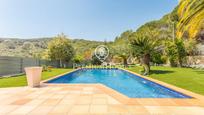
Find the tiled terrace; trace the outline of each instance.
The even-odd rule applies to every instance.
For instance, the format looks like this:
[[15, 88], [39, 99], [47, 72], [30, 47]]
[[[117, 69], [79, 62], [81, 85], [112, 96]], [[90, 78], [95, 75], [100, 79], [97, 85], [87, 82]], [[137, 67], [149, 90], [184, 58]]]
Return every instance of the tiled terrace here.
[[0, 88], [0, 115], [8, 114], [9, 115], [54, 115], [60, 115], [85, 114], [89, 115], [90, 114], [121, 115], [125, 114], [130, 115], [147, 115], [151, 114], [156, 115], [200, 115], [204, 114], [204, 102], [200, 100], [196, 99], [152, 99], [154, 98], [148, 99], [139, 99], [137, 98], [131, 99], [103, 85], [99, 84], [93, 84], [85, 85], [81, 84], [75, 85], [52, 85], [44, 84], [39, 88], [20, 87], [14, 88]]

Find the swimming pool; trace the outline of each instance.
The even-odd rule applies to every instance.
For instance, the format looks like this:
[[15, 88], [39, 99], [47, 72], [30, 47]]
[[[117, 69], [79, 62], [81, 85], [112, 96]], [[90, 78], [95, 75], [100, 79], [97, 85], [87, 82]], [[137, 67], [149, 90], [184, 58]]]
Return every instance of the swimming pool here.
[[81, 69], [70, 73], [51, 80], [46, 83], [61, 83], [74, 84], [81, 83], [85, 84], [94, 83], [100, 83], [105, 85], [127, 96], [131, 98], [191, 98], [191, 97], [173, 90], [153, 82], [133, 74], [123, 70], [119, 69]]

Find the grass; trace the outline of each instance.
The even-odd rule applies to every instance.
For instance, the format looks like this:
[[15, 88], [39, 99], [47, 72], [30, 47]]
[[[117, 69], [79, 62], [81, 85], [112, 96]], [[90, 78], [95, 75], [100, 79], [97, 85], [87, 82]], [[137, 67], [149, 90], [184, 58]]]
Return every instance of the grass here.
[[[151, 73], [149, 76], [149, 77], [174, 85], [191, 91], [197, 93], [204, 95], [204, 71], [202, 70], [197, 70], [189, 68], [175, 68], [167, 67], [153, 66], [155, 67], [151, 67]], [[26, 86], [27, 84], [25, 75], [20, 76], [7, 78], [1, 78], [0, 81], [0, 88], [3, 87], [9, 87]], [[73, 69], [52, 69], [52, 71], [50, 72], [43, 72], [42, 75], [42, 80], [44, 80], [55, 76], [72, 70]], [[140, 73], [140, 70], [142, 70], [142, 67], [138, 66], [136, 67], [132, 67], [127, 69], [129, 70], [138, 73]]]
[[[167, 67], [153, 66], [155, 67], [151, 67], [151, 72], [149, 76], [149, 77], [165, 82], [179, 87], [185, 89], [189, 90], [196, 93], [204, 95], [204, 72], [203, 70], [199, 70], [188, 68], [177, 68]], [[140, 70], [142, 70], [142, 67], [135, 67], [131, 68], [128, 68], [128, 70], [138, 73], [140, 73]]]
[[[26, 86], [27, 84], [27, 83], [25, 75], [23, 75], [19, 76], [6, 78], [0, 78], [0, 88], [5, 87], [13, 87], [22, 86]], [[42, 73], [42, 80], [45, 80], [60, 74], [71, 71], [73, 69], [59, 69], [53, 68], [55, 69], [51, 69], [53, 70], [49, 72], [50, 71], [46, 71]]]

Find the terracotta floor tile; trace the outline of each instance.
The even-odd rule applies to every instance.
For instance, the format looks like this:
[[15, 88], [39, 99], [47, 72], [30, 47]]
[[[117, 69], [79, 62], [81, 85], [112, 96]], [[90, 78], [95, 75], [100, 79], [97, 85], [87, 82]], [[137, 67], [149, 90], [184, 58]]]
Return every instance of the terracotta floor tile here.
[[97, 97], [104, 98], [108, 97], [107, 94], [93, 94], [93, 97]]
[[7, 98], [3, 100], [0, 101], [0, 106], [3, 105], [8, 105], [16, 101], [17, 100], [19, 100], [19, 98], [16, 98], [11, 97]]
[[41, 95], [37, 94], [32, 94], [34, 93], [31, 94], [24, 97], [26, 98], [35, 99], [39, 96]]
[[30, 115], [31, 114], [35, 115], [40, 114], [38, 115], [47, 114], [55, 107], [53, 106], [39, 106], [33, 110], [28, 114]]
[[49, 114], [45, 114], [48, 115], [69, 115], [66, 113], [47, 113]]
[[93, 92], [96, 94], [103, 94], [104, 92], [100, 90], [94, 90]]
[[179, 114], [184, 115], [202, 115], [203, 112], [204, 114], [204, 108], [199, 107], [195, 107], [181, 106], [163, 106], [165, 107], [160, 106], [160, 109], [161, 107], [164, 111], [165, 109], [165, 112], [171, 115], [172, 114], [176, 114], [176, 115], [178, 114], [181, 115]]
[[51, 99], [61, 99], [66, 96], [63, 94], [55, 94], [50, 97], [48, 98]]
[[188, 99], [190, 100], [186, 100], [186, 102], [195, 106], [204, 106], [204, 101], [202, 101], [195, 99]]
[[112, 114], [116, 113], [120, 113], [123, 114], [121, 113], [126, 114], [128, 113], [128, 110], [125, 105], [108, 105], [108, 113], [114, 113]]
[[108, 106], [106, 105], [91, 105], [90, 108], [90, 113], [93, 114], [104, 114], [108, 112]]
[[10, 104], [12, 105], [23, 105], [31, 101], [32, 101], [32, 99], [26, 98], [24, 99], [20, 99], [15, 101]]
[[116, 92], [109, 89], [100, 85], [84, 85], [60, 85], [46, 86], [39, 88], [30, 88], [26, 87], [12, 88], [0, 89], [0, 106], [0, 115], [2, 115], [10, 113], [10, 115], [21, 115], [25, 114], [30, 115], [73, 115], [77, 114], [84, 115], [129, 115], [145, 115], [154, 114], [159, 115], [157, 114], [173, 115], [171, 114], [198, 115], [204, 113], [203, 103], [201, 100], [191, 99], [141, 99], [143, 98], [137, 99], [129, 98]]
[[145, 107], [150, 114], [162, 114], [160, 115], [165, 114], [169, 114], [164, 110], [166, 109], [164, 109], [159, 106], [145, 106]]
[[45, 106], [53, 106], [58, 104], [61, 100], [59, 99], [48, 99], [46, 100], [40, 105]]
[[2, 114], [6, 114], [11, 112], [20, 107], [21, 106], [13, 105], [4, 105], [6, 106], [1, 106], [0, 109], [0, 115]]
[[37, 99], [47, 99], [54, 95], [54, 94], [47, 93], [43, 93], [43, 94], [37, 97]]
[[133, 100], [131, 99], [125, 102], [126, 105], [137, 105], [138, 106], [142, 104], [136, 100]]
[[33, 100], [25, 104], [25, 106], [34, 106], [42, 104], [45, 100], [46, 99], [33, 99]]
[[79, 96], [79, 97], [76, 102], [76, 104], [91, 104], [92, 98], [91, 96]]
[[83, 91], [82, 90], [81, 95], [91, 95], [95, 93], [91, 91], [90, 91]]
[[70, 110], [68, 113], [69, 114], [85, 114], [89, 113], [89, 105], [74, 105]]
[[194, 115], [204, 114], [204, 107], [186, 107], [186, 108], [189, 112], [190, 113]]
[[107, 96], [107, 103], [113, 105], [114, 104], [119, 105], [117, 104], [121, 104], [119, 101], [114, 98], [110, 96]]
[[93, 98], [92, 100], [92, 104], [101, 105], [107, 104], [107, 98]]
[[158, 106], [159, 104], [155, 101], [152, 100], [154, 99], [144, 99], [140, 98], [142, 99], [137, 99], [137, 102], [140, 102], [138, 103], [144, 106]]
[[10, 113], [8, 114], [29, 114], [29, 112], [30, 112], [36, 108], [38, 106], [22, 106], [16, 109]]
[[71, 105], [76, 104], [77, 100], [73, 99], [63, 99], [57, 104], [60, 105]]
[[175, 103], [179, 106], [191, 106], [193, 104], [191, 104], [186, 101], [184, 100], [186, 99], [173, 99], [174, 103]]
[[127, 106], [127, 108], [129, 112], [129, 113], [136, 114], [149, 114], [149, 113], [145, 107], [141, 106], [129, 106], [131, 105]]
[[173, 100], [169, 99], [152, 99], [155, 101], [161, 106], [176, 106], [177, 105]]
[[71, 105], [58, 105], [54, 107], [49, 113], [50, 114], [67, 114], [72, 107]]
[[62, 99], [69, 99], [73, 100], [78, 99], [78, 97], [81, 95], [75, 94], [68, 94]]
[[82, 89], [85, 91], [93, 91], [95, 89], [92, 87], [86, 87]]
[[68, 91], [68, 94], [81, 94], [81, 91], [76, 91], [72, 90], [74, 91]]

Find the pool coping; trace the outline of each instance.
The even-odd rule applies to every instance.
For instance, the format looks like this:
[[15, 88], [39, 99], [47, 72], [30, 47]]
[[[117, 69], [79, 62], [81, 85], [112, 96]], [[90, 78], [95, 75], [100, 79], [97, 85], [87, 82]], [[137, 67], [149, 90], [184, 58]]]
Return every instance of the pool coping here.
[[[109, 87], [103, 84], [98, 83], [90, 84], [82, 84], [84, 83], [77, 84], [53, 83], [46, 83], [49, 81], [70, 73], [74, 72], [81, 69], [75, 69], [71, 71], [61, 74], [43, 81], [40, 83], [42, 84], [50, 86], [78, 86], [76, 85], [85, 86], [93, 86], [98, 88], [107, 94], [113, 97], [122, 103], [127, 105], [131, 104], [132, 105], [136, 105], [138, 104], [138, 100], [141, 104], [143, 104], [147, 106], [151, 105], [158, 106], [158, 103], [161, 105], [170, 106], [178, 106], [178, 104], [175, 104], [178, 102], [183, 106], [204, 106], [204, 96], [192, 92], [178, 87], [161, 81], [148, 77], [144, 76], [134, 72], [127, 70], [123, 68], [117, 68], [123, 70], [130, 73], [142, 78], [148, 80], [152, 82], [160, 85], [167, 88], [171, 89], [188, 96], [193, 97], [191, 98], [131, 98]], [[153, 101], [153, 100], [157, 102], [157, 103], [149, 103]], [[170, 100], [174, 102], [176, 102], [174, 103], [168, 103]], [[142, 103], [145, 101], [147, 103]]]
[[137, 73], [133, 72], [132, 71], [121, 68], [120, 69], [135, 75], [148, 80], [163, 86], [176, 91], [185, 95], [190, 96], [193, 98], [197, 98], [200, 99], [198, 98], [204, 99], [204, 96], [201, 95], [190, 91], [185, 89], [181, 88], [178, 87], [167, 83], [159, 80], [154, 79], [150, 77], [144, 76]]

